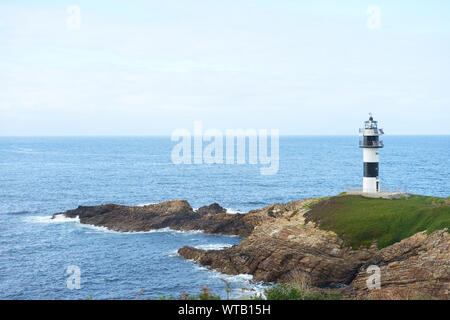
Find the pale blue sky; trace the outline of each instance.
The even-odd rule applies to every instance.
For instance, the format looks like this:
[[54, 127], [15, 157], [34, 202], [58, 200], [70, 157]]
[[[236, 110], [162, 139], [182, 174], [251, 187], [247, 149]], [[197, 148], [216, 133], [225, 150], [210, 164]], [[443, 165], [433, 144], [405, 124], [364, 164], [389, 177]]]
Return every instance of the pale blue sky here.
[[[388, 134], [450, 134], [450, 1], [319, 1], [247, 0], [90, 1], [80, 0], [40, 1], [0, 0], [0, 135], [138, 135], [169, 134], [176, 128], [192, 129], [194, 120], [202, 120], [204, 128], [276, 128], [283, 134], [354, 134], [371, 111]], [[81, 30], [69, 30], [66, 25], [68, 5], [78, 5], [81, 10]], [[381, 12], [379, 29], [367, 28], [367, 9], [369, 5], [379, 6]]]

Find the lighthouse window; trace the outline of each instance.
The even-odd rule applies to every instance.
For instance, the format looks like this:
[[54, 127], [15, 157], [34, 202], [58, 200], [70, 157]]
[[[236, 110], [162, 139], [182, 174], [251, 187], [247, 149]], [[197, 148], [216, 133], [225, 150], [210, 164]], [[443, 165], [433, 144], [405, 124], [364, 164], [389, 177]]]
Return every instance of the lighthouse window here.
[[377, 136], [364, 136], [364, 145], [367, 146], [373, 146], [377, 144], [379, 140], [379, 137]]

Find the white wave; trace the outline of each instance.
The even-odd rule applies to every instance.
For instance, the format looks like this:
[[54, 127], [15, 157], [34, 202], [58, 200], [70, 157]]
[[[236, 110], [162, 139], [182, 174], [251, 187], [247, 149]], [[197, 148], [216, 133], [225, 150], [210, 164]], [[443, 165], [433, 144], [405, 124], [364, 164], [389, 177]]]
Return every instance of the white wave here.
[[90, 229], [94, 231], [95, 232], [87, 232], [90, 233], [109, 233], [121, 235], [136, 234], [143, 234], [161, 232], [167, 232], [167, 230], [160, 229], [144, 231], [120, 231], [114, 230], [104, 226], [97, 226], [89, 224], [86, 224], [80, 223], [80, 227]]
[[114, 231], [115, 232], [123, 234], [135, 234], [154, 233], [172, 233], [190, 235], [202, 233], [204, 232], [201, 230], [188, 230], [186, 231], [182, 230], [177, 230], [166, 227], [164, 228], [156, 229], [145, 231], [132, 231], [128, 232]]
[[[233, 246], [233, 244], [200, 244], [202, 245], [198, 245], [192, 246], [195, 248], [205, 250], [218, 250]], [[174, 250], [168, 252], [169, 256], [174, 257], [179, 256], [178, 251], [178, 249]], [[200, 270], [209, 270], [201, 265], [195, 264], [195, 268], [196, 268]], [[194, 261], [189, 259], [186, 260], [188, 260], [194, 263], [196, 263]]]
[[190, 235], [195, 234], [203, 233], [203, 230], [190, 230], [186, 231], [180, 230], [175, 230], [168, 227], [164, 228], [156, 229], [145, 231], [130, 231], [126, 232], [113, 230], [108, 228], [104, 226], [97, 226], [89, 224], [84, 224], [80, 222], [79, 215], [74, 218], [67, 217], [61, 214], [62, 215], [56, 215], [53, 219], [53, 216], [32, 216], [24, 217], [24, 221], [30, 223], [37, 223], [46, 224], [61, 223], [74, 222], [78, 224], [82, 227], [91, 229], [102, 232], [122, 234], [132, 234], [155, 233], [173, 233]]
[[201, 230], [186, 230], [188, 231], [180, 230], [175, 230], [168, 227], [164, 228], [156, 229], [145, 231], [119, 231], [108, 228], [104, 226], [96, 226], [94, 225], [81, 223], [79, 217], [77, 216], [74, 218], [70, 218], [63, 215], [56, 215], [54, 219], [52, 219], [52, 216], [43, 216], [27, 217], [25, 218], [26, 222], [37, 223], [60, 223], [73, 222], [77, 223], [80, 227], [84, 228], [88, 228], [94, 230], [98, 232], [110, 233], [121, 234], [135, 234], [158, 233], [172, 233], [188, 235], [199, 234], [204, 232]]
[[[231, 214], [244, 214], [245, 212], [238, 210], [237, 210], [230, 208], [224, 208], [226, 209], [226, 213]], [[151, 202], [147, 203], [141, 203], [134, 206], [138, 207], [142, 207], [150, 205], [159, 204], [156, 202]], [[193, 208], [193, 211], [197, 212], [199, 208]]]
[[171, 251], [167, 254], [171, 257], [175, 257], [179, 256], [178, 251], [178, 249], [176, 249]]
[[264, 293], [266, 289], [270, 287], [270, 286], [274, 284], [271, 284], [260, 282], [252, 282], [254, 283], [250, 283], [245, 287], [244, 287], [237, 289], [232, 289], [231, 296], [231, 298], [236, 299], [244, 299], [255, 296], [264, 298], [266, 297]]
[[230, 208], [224, 208], [226, 209], [226, 213], [231, 214], [243, 214], [246, 213], [239, 210], [235, 210]]
[[244, 281], [246, 282], [251, 281], [253, 280], [253, 276], [250, 274], [245, 274], [231, 275], [227, 275], [214, 270], [213, 269], [211, 277], [223, 279], [229, 281]]
[[[62, 215], [57, 215], [52, 220], [52, 216], [34, 216], [24, 217], [24, 222], [35, 223], [41, 223], [45, 224], [56, 223], [61, 223], [74, 222], [80, 227], [95, 230], [95, 232], [89, 232], [92, 233], [97, 233], [101, 232], [105, 233], [126, 234], [135, 234], [158, 233], [168, 233], [185, 235], [189, 235], [204, 234], [204, 231], [200, 230], [178, 230], [172, 229], [168, 227], [158, 229], [154, 229], [146, 231], [119, 231], [108, 228], [104, 226], [96, 226], [94, 225], [81, 223], [79, 217], [71, 218], [65, 216], [61, 214]], [[239, 237], [236, 235], [221, 235], [227, 237]], [[214, 249], [215, 244], [211, 244], [211, 249]]]
[[49, 224], [58, 223], [64, 223], [71, 222], [80, 223], [79, 217], [78, 216], [74, 218], [70, 218], [63, 215], [56, 215], [53, 219], [52, 217], [54, 216], [29, 216], [24, 218], [24, 222], [35, 223]]
[[164, 228], [162, 229], [158, 229], [153, 231], [162, 232], [168, 232], [182, 234], [191, 235], [196, 234], [200, 234], [205, 233], [201, 230], [176, 230], [169, 228]]
[[217, 243], [219, 244], [203, 244], [194, 246], [194, 248], [205, 250], [218, 250], [226, 248], [233, 246], [233, 244], [223, 244]]
[[264, 296], [264, 290], [270, 286], [270, 284], [262, 282], [257, 282], [253, 280], [253, 276], [249, 274], [227, 275], [221, 273], [217, 271], [213, 271], [211, 275], [212, 278], [218, 278], [226, 281], [231, 283], [231, 293], [230, 298], [236, 299], [247, 298], [251, 296], [260, 295]]
[[[253, 280], [253, 276], [249, 274], [227, 275], [215, 270], [212, 270], [200, 265], [196, 264], [194, 260], [188, 260], [195, 264], [195, 269], [202, 271], [208, 272], [210, 277], [226, 281], [230, 283], [231, 292], [230, 297], [232, 299], [238, 299], [247, 298], [253, 296], [260, 296], [264, 297], [264, 290], [272, 285], [271, 284], [262, 282], [257, 282]], [[226, 285], [224, 284], [224, 290]]]
[[137, 204], [136, 207], [145, 207], [143, 206], [158, 204], [154, 202], [149, 202], [151, 203], [147, 203]]
[[111, 233], [121, 235], [147, 234], [158, 233], [173, 233], [190, 235], [193, 234], [201, 233], [204, 231], [198, 230], [188, 231], [184, 231], [174, 230], [168, 227], [164, 228], [148, 230], [149, 231], [119, 231], [107, 228], [108, 227], [102, 226], [98, 226], [87, 224], [80, 223], [80, 227], [91, 229], [97, 231], [96, 233], [102, 232], [103, 233]]
[[121, 234], [126, 233], [113, 230], [103, 226], [97, 226], [88, 224], [84, 224], [80, 223], [79, 227], [92, 230], [92, 232], [85, 232], [88, 233], [94, 233], [92, 234], [99, 233], [108, 233]]
[[30, 148], [17, 148], [10, 150], [15, 153], [28, 154], [33, 154], [42, 153], [37, 151], [36, 151]]
[[178, 230], [172, 229], [169, 227], [164, 227], [166, 228], [155, 229], [146, 231], [126, 232], [118, 232], [121, 233], [133, 234], [146, 233], [172, 233], [188, 235], [198, 234], [205, 233], [201, 230]]
[[88, 232], [91, 233], [103, 232], [114, 233], [126, 233], [124, 232], [120, 232], [109, 229], [103, 226], [96, 226], [88, 224], [84, 224], [80, 222], [79, 215], [73, 218], [67, 217], [61, 214], [62, 215], [56, 215], [53, 219], [53, 216], [33, 216], [25, 217], [23, 221], [30, 223], [34, 223], [49, 224], [68, 223], [66, 222], [76, 223], [79, 227], [91, 229], [97, 232]]

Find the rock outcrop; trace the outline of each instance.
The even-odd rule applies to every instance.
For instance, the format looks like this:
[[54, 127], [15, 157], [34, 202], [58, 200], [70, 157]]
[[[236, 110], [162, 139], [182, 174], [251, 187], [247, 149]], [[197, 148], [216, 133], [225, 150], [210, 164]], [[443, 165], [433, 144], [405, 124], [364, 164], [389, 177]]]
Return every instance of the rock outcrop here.
[[174, 200], [155, 204], [133, 207], [113, 204], [109, 204], [97, 206], [80, 206], [76, 209], [67, 211], [62, 213], [57, 213], [53, 216], [60, 214], [73, 218], [79, 217], [81, 223], [97, 226], [102, 226], [112, 230], [124, 232], [131, 232], [146, 231], [168, 227], [175, 230], [201, 230], [208, 233], [231, 235], [237, 235], [243, 237], [248, 236], [252, 231], [254, 226], [252, 217], [246, 215], [226, 214], [224, 209], [217, 204], [213, 204], [207, 207], [203, 207], [195, 212], [188, 202], [184, 200]]
[[448, 299], [450, 295], [450, 234], [445, 230], [439, 230], [427, 236], [423, 231], [379, 251], [375, 256], [373, 264], [379, 267], [380, 282], [381, 286], [379, 290], [369, 290], [367, 283], [374, 274], [368, 271], [368, 264], [361, 267], [355, 279], [349, 287], [345, 289], [345, 293], [354, 298], [395, 299], [424, 299], [433, 298]]
[[[225, 210], [216, 203], [193, 210], [189, 203], [183, 199], [138, 207], [132, 207], [112, 204], [97, 206], [81, 206], [76, 209], [60, 213], [68, 217], [79, 217], [80, 222], [97, 226], [103, 226], [116, 231], [144, 231], [169, 227], [176, 230], [202, 230], [208, 233], [231, 235], [237, 235], [244, 238], [239, 245], [219, 250], [203, 250], [185, 246], [178, 251], [181, 256], [187, 259], [191, 259], [204, 266], [228, 274], [251, 274], [256, 281], [272, 282], [276, 281], [295, 282], [300, 274], [309, 285], [319, 288], [333, 288], [349, 298], [358, 299], [372, 298], [381, 299], [403, 299], [435, 297], [441, 299], [448, 299], [450, 287], [450, 235], [446, 230], [436, 231], [430, 235], [419, 233], [380, 250], [374, 244], [369, 248], [362, 247], [356, 250], [344, 245], [344, 241], [333, 232], [320, 229], [308, 216], [311, 204], [316, 203], [318, 199], [309, 199], [283, 204], [276, 204], [244, 214], [227, 214]], [[381, 269], [381, 289], [369, 290], [366, 282], [369, 276], [366, 269], [373, 264]]]
[[213, 214], [222, 213], [226, 213], [227, 211], [217, 203], [213, 203], [212, 205], [200, 207], [197, 211], [197, 213], [202, 214]]
[[288, 281], [292, 276], [292, 272], [300, 270], [309, 276], [311, 284], [315, 286], [335, 286], [343, 284], [349, 284], [355, 276], [360, 266], [364, 264], [373, 254], [375, 248], [369, 249], [353, 250], [343, 246], [343, 241], [332, 232], [321, 230], [315, 227], [315, 223], [306, 223], [302, 214], [308, 210], [308, 204], [312, 200], [305, 200], [290, 203], [286, 205], [274, 205], [252, 213], [256, 216], [266, 218], [254, 230], [251, 234], [238, 245], [221, 250], [201, 250], [187, 246], [182, 248], [178, 251], [180, 255], [188, 259], [192, 259], [205, 266], [229, 274], [253, 274], [254, 280], [267, 282], [278, 281]]
[[[295, 282], [299, 272], [307, 278], [306, 282], [313, 287], [328, 288], [344, 287], [336, 290], [348, 298], [359, 299], [371, 298], [382, 299], [400, 299], [431, 298], [448, 299], [450, 288], [450, 234], [444, 230], [437, 231], [429, 235], [419, 233], [378, 251], [375, 244], [368, 248], [363, 247], [357, 250], [344, 246], [343, 240], [339, 239], [335, 233], [317, 228], [314, 222], [305, 220], [304, 213], [309, 211], [308, 205], [311, 200], [305, 200], [284, 206], [278, 205], [263, 209], [258, 216], [265, 216], [265, 220], [257, 226], [251, 234], [238, 245], [221, 250], [201, 250], [187, 246], [180, 249], [179, 254], [188, 259], [192, 259], [200, 264], [227, 274], [253, 274], [254, 280], [270, 282], [274, 281]], [[372, 265], [379, 266], [381, 273], [381, 290], [369, 290], [366, 281], [371, 274], [366, 273], [367, 268]]]

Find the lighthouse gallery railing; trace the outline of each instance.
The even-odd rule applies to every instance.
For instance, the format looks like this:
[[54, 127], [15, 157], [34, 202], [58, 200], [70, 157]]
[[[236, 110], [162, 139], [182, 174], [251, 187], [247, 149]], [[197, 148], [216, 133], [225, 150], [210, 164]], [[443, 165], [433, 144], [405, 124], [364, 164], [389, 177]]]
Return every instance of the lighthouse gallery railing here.
[[359, 146], [362, 147], [369, 147], [367, 148], [374, 147], [384, 147], [384, 145], [383, 141], [375, 141], [370, 143], [366, 143], [366, 145], [363, 140], [359, 140]]

